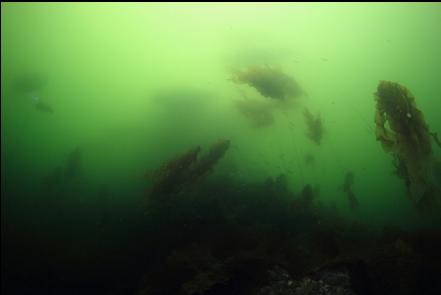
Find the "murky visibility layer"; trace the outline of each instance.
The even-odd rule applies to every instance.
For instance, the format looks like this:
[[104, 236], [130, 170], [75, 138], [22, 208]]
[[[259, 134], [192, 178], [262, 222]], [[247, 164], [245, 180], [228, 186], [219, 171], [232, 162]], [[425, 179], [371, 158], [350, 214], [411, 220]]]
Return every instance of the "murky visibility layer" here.
[[441, 202], [441, 88], [438, 77], [441, 66], [441, 4], [435, 3], [105, 3], [1, 3], [1, 172], [2, 294], [148, 294], [207, 295], [230, 294], [258, 295], [343, 294], [440, 294]]

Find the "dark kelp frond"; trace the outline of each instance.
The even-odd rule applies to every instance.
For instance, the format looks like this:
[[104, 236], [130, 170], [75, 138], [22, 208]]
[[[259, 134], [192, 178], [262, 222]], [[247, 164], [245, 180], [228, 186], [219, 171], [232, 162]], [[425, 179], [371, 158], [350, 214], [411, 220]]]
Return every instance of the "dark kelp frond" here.
[[414, 97], [405, 87], [393, 82], [385, 81], [380, 81], [375, 94], [376, 100], [376, 112], [375, 116], [376, 132], [376, 137], [381, 143], [385, 151], [392, 154], [394, 158], [394, 163], [396, 170], [396, 175], [404, 180], [409, 195], [414, 206], [420, 211], [436, 210], [437, 211], [441, 209], [441, 194], [439, 186], [432, 179], [434, 160], [431, 143], [433, 135], [429, 132], [429, 128], [424, 119], [423, 113], [417, 108]]
[[377, 111], [378, 117], [376, 122], [378, 126], [384, 127], [386, 120], [391, 133], [396, 137], [395, 141], [401, 142], [405, 140], [405, 144], [400, 148], [405, 148], [412, 150], [418, 154], [423, 155], [431, 154], [431, 141], [428, 127], [424, 119], [423, 113], [416, 107], [415, 99], [411, 93], [404, 87], [396, 83], [382, 80], [378, 86], [376, 95], [377, 99]]
[[192, 179], [197, 179], [211, 172], [214, 167], [218, 162], [223, 157], [230, 146], [230, 140], [224, 140], [220, 140], [213, 144], [210, 148], [206, 155], [199, 159], [194, 167], [191, 172], [192, 175]]
[[191, 148], [183, 153], [170, 160], [166, 162], [157, 170], [153, 173], [152, 184], [148, 191], [148, 195], [167, 195], [178, 192], [182, 187], [186, 181], [188, 177], [188, 171], [191, 166], [197, 161], [197, 158], [201, 149], [199, 145]]
[[323, 136], [324, 130], [321, 118], [319, 114], [318, 113], [315, 117], [308, 109], [305, 109], [304, 114], [304, 116], [306, 123], [308, 129], [306, 134], [310, 140], [311, 140], [318, 145], [320, 145]]
[[246, 84], [256, 89], [262, 96], [279, 100], [284, 100], [290, 98], [295, 98], [303, 95], [303, 91], [295, 80], [295, 79], [289, 76], [277, 68], [268, 66], [251, 66], [244, 70], [240, 71], [235, 71], [231, 80], [235, 83], [240, 84]]
[[173, 159], [164, 163], [153, 175], [151, 186], [147, 192], [147, 196], [165, 196], [177, 193], [194, 183], [199, 179], [212, 171], [214, 167], [226, 153], [230, 146], [230, 140], [220, 140], [211, 146], [207, 154], [199, 158], [198, 156], [201, 150], [200, 146], [194, 147], [179, 155]]

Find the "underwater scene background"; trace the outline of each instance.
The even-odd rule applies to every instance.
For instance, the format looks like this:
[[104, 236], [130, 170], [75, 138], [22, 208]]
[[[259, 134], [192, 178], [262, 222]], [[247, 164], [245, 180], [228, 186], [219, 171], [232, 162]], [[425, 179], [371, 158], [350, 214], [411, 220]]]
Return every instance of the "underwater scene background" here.
[[441, 87], [439, 82], [441, 63], [441, 4], [435, 3], [83, 3], [1, 3], [1, 171], [2, 293], [16, 294], [440, 294], [441, 256], [441, 159], [439, 133], [441, 129]]

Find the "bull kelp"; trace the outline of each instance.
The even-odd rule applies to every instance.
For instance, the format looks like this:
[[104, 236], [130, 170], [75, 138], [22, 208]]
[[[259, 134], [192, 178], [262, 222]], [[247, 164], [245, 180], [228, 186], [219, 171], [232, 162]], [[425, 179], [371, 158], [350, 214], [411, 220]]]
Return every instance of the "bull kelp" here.
[[1, 3], [1, 294], [206, 295], [315, 295], [440, 294], [441, 208], [441, 87], [438, 79], [441, 66], [441, 4], [434, 3], [192, 3]]
[[380, 81], [376, 94], [376, 99], [377, 103], [375, 117], [377, 140], [380, 141], [384, 149], [392, 154], [394, 158], [394, 164], [397, 176], [403, 179], [413, 204], [418, 210], [434, 210], [437, 214], [441, 212], [441, 190], [439, 182], [433, 179], [434, 156], [432, 150], [432, 139], [437, 140], [437, 134], [430, 131], [423, 114], [417, 107], [414, 96], [404, 87], [397, 83], [386, 81]]

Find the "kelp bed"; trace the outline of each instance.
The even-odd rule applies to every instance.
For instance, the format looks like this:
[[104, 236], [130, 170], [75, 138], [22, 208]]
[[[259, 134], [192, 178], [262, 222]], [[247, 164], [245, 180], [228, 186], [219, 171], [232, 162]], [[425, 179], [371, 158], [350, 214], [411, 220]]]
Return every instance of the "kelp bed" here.
[[[359, 294], [440, 294], [441, 250], [441, 233], [439, 228], [407, 231], [390, 228], [374, 231], [354, 221], [342, 218], [335, 206], [319, 204], [319, 188], [306, 183], [297, 193], [289, 189], [286, 175], [270, 178], [262, 182], [246, 183], [212, 172], [230, 149], [230, 140], [214, 141], [204, 153], [200, 146], [191, 147], [163, 163], [149, 177], [141, 201], [137, 200], [122, 207], [104, 202], [113, 193], [104, 187], [97, 191], [101, 212], [91, 210], [92, 206], [82, 202], [84, 191], [74, 189], [82, 174], [82, 151], [79, 147], [69, 154], [67, 161], [42, 179], [42, 191], [49, 197], [43, 208], [36, 207], [31, 228], [2, 222], [2, 291], [7, 294], [71, 294], [196, 295], [242, 294], [246, 295]], [[412, 95], [405, 87], [393, 82], [381, 81], [376, 92], [376, 138], [393, 158], [396, 173], [404, 182], [411, 202], [420, 213], [440, 213], [440, 185], [441, 165], [434, 157], [432, 143], [440, 144], [437, 135], [430, 131]], [[302, 93], [291, 79], [275, 69], [253, 68], [239, 74], [237, 83], [246, 83], [255, 88], [262, 96], [280, 100]], [[322, 144], [323, 128], [320, 115], [315, 116], [306, 109], [304, 115], [308, 129], [307, 136], [317, 145]], [[361, 207], [353, 188], [354, 174], [347, 171], [342, 188], [350, 208], [355, 212]], [[266, 104], [257, 108], [244, 106], [242, 112], [255, 119], [258, 126], [272, 124], [271, 114], [266, 112]], [[315, 165], [314, 157], [308, 153], [304, 160], [309, 165]]]
[[[309, 184], [298, 192], [291, 191], [286, 185], [285, 177], [282, 175], [274, 179], [270, 178], [261, 183], [240, 183], [231, 179], [217, 176], [202, 179], [197, 186], [172, 194], [167, 192], [168, 198], [156, 198], [146, 211], [133, 204], [127, 208], [109, 208], [112, 213], [99, 227], [96, 212], [89, 212], [86, 206], [59, 207], [70, 222], [70, 231], [54, 235], [55, 230], [42, 227], [41, 233], [2, 225], [3, 235], [2, 246], [9, 254], [2, 259], [2, 288], [3, 294], [174, 294], [179, 295], [202, 294], [210, 295], [233, 294], [439, 294], [441, 266], [439, 251], [441, 247], [441, 233], [437, 230], [423, 230], [408, 232], [390, 228], [377, 233], [357, 223], [342, 219], [334, 207], [321, 205], [317, 200], [317, 193]], [[75, 236], [75, 232], [81, 233], [81, 240]], [[58, 228], [61, 222], [51, 226]]]

